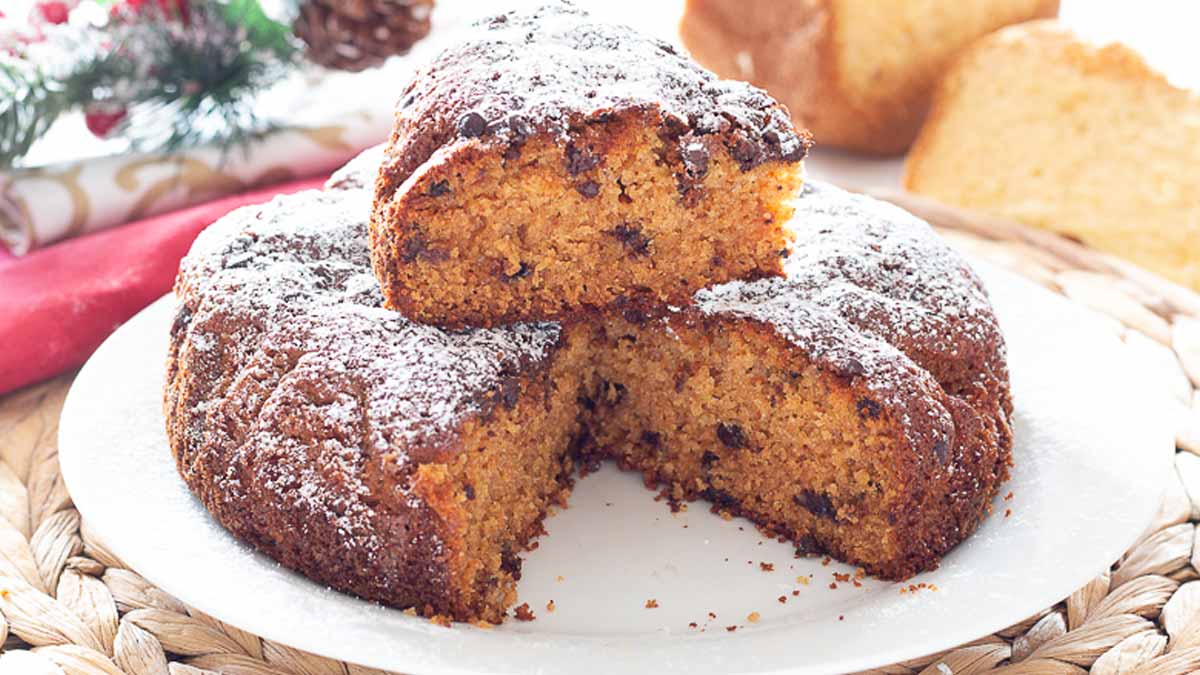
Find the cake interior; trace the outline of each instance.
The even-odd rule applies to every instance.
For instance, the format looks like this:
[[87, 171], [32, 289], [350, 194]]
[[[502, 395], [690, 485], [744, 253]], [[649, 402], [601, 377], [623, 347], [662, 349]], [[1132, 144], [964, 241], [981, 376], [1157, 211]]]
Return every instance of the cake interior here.
[[451, 552], [452, 568], [463, 593], [463, 606], [455, 608], [455, 617], [500, 621], [514, 600], [522, 552], [541, 531], [541, 520], [552, 506], [565, 503], [574, 465], [614, 457], [622, 468], [642, 471], [648, 485], [661, 485], [673, 501], [709, 500], [718, 513], [745, 516], [771, 534], [790, 538], [801, 552], [830, 554], [892, 579], [921, 571], [904, 566], [899, 530], [888, 518], [904, 487], [884, 460], [893, 441], [848, 390], [804, 362], [768, 329], [730, 319], [710, 319], [700, 326], [673, 320], [670, 328], [649, 329], [619, 318], [599, 324], [570, 327], [562, 354], [548, 372], [525, 380], [516, 407], [500, 409], [487, 424], [471, 424], [464, 433], [463, 452], [451, 464], [421, 467], [422, 494], [435, 496], [433, 505], [453, 527], [462, 528], [463, 549]]
[[862, 413], [852, 392], [802, 360], [774, 333], [757, 325], [730, 319], [711, 319], [703, 327], [672, 320], [670, 330], [643, 330], [622, 320], [611, 320], [592, 337], [601, 343], [604, 356], [596, 362], [591, 387], [596, 403], [595, 445], [603, 454], [616, 458], [621, 467], [642, 471], [648, 484], [658, 483], [676, 500], [707, 499], [717, 511], [746, 516], [769, 532], [790, 538], [802, 551], [828, 553], [863, 566], [871, 572], [895, 576], [896, 528], [888, 524], [887, 507], [898, 498], [888, 488], [899, 483], [881, 459], [892, 456], [888, 446], [894, 442]]
[[590, 367], [583, 341], [567, 339], [549, 368], [532, 376], [511, 379], [511, 384], [495, 393], [499, 400], [487, 418], [467, 421], [460, 435], [459, 452], [448, 462], [420, 465], [413, 484], [414, 492], [439, 514], [451, 531], [444, 540], [461, 543], [461, 548], [450, 550], [448, 562], [456, 592], [449, 594], [454, 618], [474, 618], [493, 623], [502, 622], [506, 608], [514, 603], [521, 562], [518, 553], [529, 548], [534, 538], [543, 532], [541, 521], [554, 505], [566, 506], [574, 465], [572, 446], [578, 427], [578, 373]]
[[694, 143], [685, 163], [678, 141], [659, 138], [655, 123], [641, 116], [625, 115], [582, 127], [567, 146], [538, 134], [505, 154], [471, 145], [456, 148], [451, 161], [433, 161], [397, 193], [405, 195], [393, 215], [400, 229], [393, 233], [372, 232], [376, 246], [390, 238], [393, 260], [381, 262], [389, 304], [416, 320], [433, 321], [453, 315], [472, 325], [503, 323], [516, 318], [564, 316], [581, 307], [604, 307], [623, 297], [684, 304], [697, 289], [737, 278], [753, 278], [781, 272], [781, 255], [790, 242], [782, 226], [793, 213], [790, 201], [800, 185], [799, 163], [767, 162], [744, 171], [716, 135]]

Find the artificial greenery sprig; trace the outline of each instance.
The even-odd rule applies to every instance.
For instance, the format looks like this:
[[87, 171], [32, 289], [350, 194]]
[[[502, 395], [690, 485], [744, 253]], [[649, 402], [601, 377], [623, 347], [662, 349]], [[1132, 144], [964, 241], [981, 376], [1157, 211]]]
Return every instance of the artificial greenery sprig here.
[[106, 24], [83, 27], [65, 25], [47, 27], [45, 39], [19, 55], [0, 55], [0, 166], [9, 167], [20, 160], [61, 114], [77, 108], [97, 117], [88, 126], [101, 135], [118, 134], [129, 139], [136, 148], [170, 151], [212, 141], [230, 147], [269, 129], [269, 122], [256, 109], [257, 94], [284, 76], [297, 63], [299, 53], [288, 26], [268, 18], [256, 0], [128, 0], [112, 4]]

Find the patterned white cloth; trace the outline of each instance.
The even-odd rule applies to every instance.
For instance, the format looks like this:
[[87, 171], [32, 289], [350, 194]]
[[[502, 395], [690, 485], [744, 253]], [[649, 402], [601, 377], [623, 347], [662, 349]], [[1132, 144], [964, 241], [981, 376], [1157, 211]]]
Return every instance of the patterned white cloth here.
[[328, 172], [338, 167], [362, 149], [385, 140], [391, 126], [391, 112], [386, 109], [363, 109], [325, 125], [282, 128], [242, 149], [225, 154], [217, 147], [200, 147], [173, 155], [125, 154], [19, 170], [0, 175], [0, 240], [17, 256], [53, 242], [259, 186]]

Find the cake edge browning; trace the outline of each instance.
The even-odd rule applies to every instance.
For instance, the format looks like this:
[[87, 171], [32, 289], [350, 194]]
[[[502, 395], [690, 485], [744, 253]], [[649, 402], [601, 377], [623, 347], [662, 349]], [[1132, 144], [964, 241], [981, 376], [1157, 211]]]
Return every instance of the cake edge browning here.
[[[205, 351], [192, 349], [187, 320], [193, 313], [186, 300], [179, 306], [170, 339], [164, 402], [168, 439], [180, 476], [213, 517], [235, 537], [289, 569], [334, 589], [389, 606], [410, 607], [426, 618], [499, 623], [506, 609], [481, 598], [478, 604], [464, 605], [461, 590], [468, 580], [458, 578], [450, 559], [465, 552], [454, 547], [465, 513], [431, 492], [444, 486], [427, 482], [415, 487], [414, 469], [448, 464], [463, 452], [463, 429], [487, 424], [495, 414], [542, 407], [552, 383], [548, 378], [557, 353], [565, 347], [561, 338], [541, 362], [529, 365], [478, 398], [484, 404], [453, 432], [436, 436], [420, 449], [420, 464], [387, 453], [367, 460], [361, 470], [369, 493], [360, 493], [321, 469], [322, 445], [339, 442], [338, 432], [316, 413], [307, 417], [305, 408], [324, 397], [323, 387], [353, 390], [360, 385], [331, 371], [297, 381], [294, 369], [307, 352], [292, 354], [263, 345], [279, 335], [264, 331], [260, 347], [242, 351], [243, 345], [230, 343], [226, 348], [241, 352], [244, 366], [213, 376]], [[514, 552], [525, 550], [548, 513], [551, 502], [545, 502], [531, 524], [514, 534]], [[304, 456], [294, 465], [279, 444], [295, 440], [305, 446]], [[341, 518], [345, 509], [357, 509], [367, 502], [367, 519], [348, 526]], [[395, 485], [410, 485], [412, 489], [398, 495]], [[570, 476], [563, 476], [559, 488], [569, 489]], [[307, 476], [288, 474], [314, 468], [318, 470]], [[281, 342], [295, 343], [292, 329]], [[300, 436], [278, 435], [280, 428]]]

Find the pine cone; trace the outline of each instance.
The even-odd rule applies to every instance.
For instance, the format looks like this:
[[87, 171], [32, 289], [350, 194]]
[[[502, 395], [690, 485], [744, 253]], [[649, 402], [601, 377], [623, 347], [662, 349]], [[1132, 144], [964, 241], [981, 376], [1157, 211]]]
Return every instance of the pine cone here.
[[299, 14], [293, 26], [295, 33], [307, 46], [307, 55], [310, 60], [330, 68], [357, 71], [380, 64], [390, 56], [406, 53], [414, 44], [428, 33], [430, 28], [430, 15], [434, 0], [304, 0], [300, 5]]

